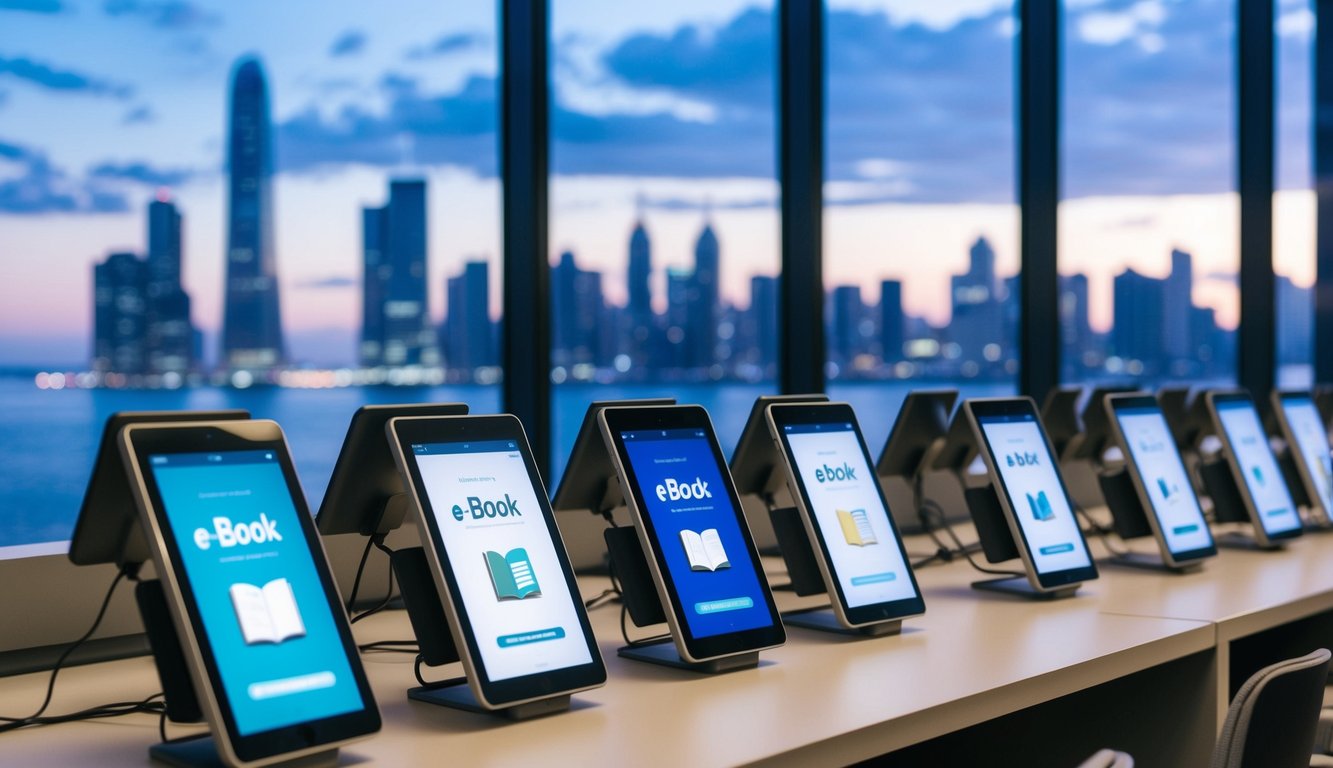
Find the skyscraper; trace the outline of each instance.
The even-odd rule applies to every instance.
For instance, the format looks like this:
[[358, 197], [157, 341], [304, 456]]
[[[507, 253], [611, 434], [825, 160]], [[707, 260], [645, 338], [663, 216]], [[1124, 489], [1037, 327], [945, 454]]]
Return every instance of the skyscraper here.
[[861, 334], [861, 326], [865, 313], [865, 308], [858, 285], [843, 285], [833, 288], [830, 304], [831, 321], [827, 324], [830, 359], [840, 365], [845, 367], [850, 365], [857, 355], [864, 351], [863, 344], [869, 339]]
[[146, 372], [145, 326], [146, 312], [145, 289], [147, 281], [146, 264], [133, 253], [113, 253], [103, 262], [94, 266], [94, 311], [93, 368], [98, 371], [135, 375]]
[[439, 355], [435, 331], [429, 320], [427, 266], [426, 182], [422, 180], [395, 180], [390, 183], [389, 199], [385, 207], [363, 209], [363, 307], [361, 357], [362, 365], [410, 366], [439, 364]]
[[1059, 312], [1061, 332], [1061, 360], [1064, 378], [1073, 380], [1086, 364], [1084, 356], [1094, 350], [1089, 311], [1089, 281], [1086, 274], [1077, 273], [1059, 276]]
[[464, 372], [470, 377], [476, 368], [496, 365], [498, 361], [489, 313], [489, 263], [482, 261], [474, 261], [466, 263], [462, 274], [446, 279], [447, 317], [445, 327], [445, 364], [452, 370]]
[[710, 367], [717, 361], [718, 322], [721, 310], [719, 284], [720, 246], [709, 219], [705, 219], [704, 225], [696, 242], [694, 268], [692, 278], [694, 284], [693, 303], [690, 311], [689, 322], [691, 329], [689, 346], [692, 367]]
[[148, 371], [155, 374], [188, 373], [194, 366], [194, 329], [190, 316], [191, 302], [182, 285], [182, 218], [174, 205], [162, 195], [149, 205], [148, 212], [145, 296], [145, 341]]
[[[1113, 279], [1113, 305], [1114, 323], [1112, 331], [1112, 343], [1114, 354], [1125, 360], [1131, 375], [1157, 375], [1165, 369], [1163, 357], [1163, 321], [1165, 313], [1166, 281], [1148, 277], [1128, 268]], [[1134, 370], [1136, 361], [1143, 366], [1141, 370]]]
[[654, 319], [651, 301], [651, 244], [641, 216], [636, 222], [630, 238], [627, 282], [628, 294], [627, 310], [634, 363], [641, 364], [650, 357], [650, 345], [653, 335]]
[[602, 334], [599, 326], [605, 310], [600, 272], [586, 271], [577, 266], [572, 251], [564, 251], [551, 273], [553, 330], [552, 335], [552, 359], [555, 366], [567, 366], [601, 363], [603, 357], [601, 350]]
[[752, 347], [757, 350], [756, 361], [766, 376], [771, 375], [776, 371], [778, 355], [778, 334], [777, 323], [779, 295], [779, 276], [754, 275], [750, 280], [751, 302], [749, 312], [749, 337], [752, 341]]
[[896, 363], [904, 359], [904, 344], [906, 340], [905, 323], [902, 305], [902, 282], [897, 280], [882, 280], [879, 309], [880, 315], [880, 333], [883, 361], [890, 364]]
[[1164, 355], [1171, 360], [1186, 360], [1194, 357], [1196, 343], [1191, 334], [1192, 282], [1192, 258], [1190, 253], [1174, 248], [1171, 253], [1171, 272], [1164, 284], [1163, 325], [1161, 329]]
[[242, 58], [233, 72], [229, 120], [227, 164], [229, 180], [228, 205], [228, 239], [222, 351], [222, 365], [229, 370], [264, 371], [282, 365], [286, 358], [281, 323], [276, 258], [274, 247], [271, 181], [272, 159], [268, 97], [263, 67], [256, 58]]
[[1002, 323], [1002, 310], [997, 293], [994, 251], [985, 237], [979, 237], [970, 249], [969, 271], [951, 278], [952, 317], [949, 332], [951, 340], [959, 346], [961, 361], [981, 361], [986, 344], [1000, 342]]

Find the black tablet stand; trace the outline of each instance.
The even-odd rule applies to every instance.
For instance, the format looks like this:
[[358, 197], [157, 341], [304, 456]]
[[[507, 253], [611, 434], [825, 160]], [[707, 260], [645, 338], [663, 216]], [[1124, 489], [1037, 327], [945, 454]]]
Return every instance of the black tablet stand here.
[[[628, 525], [606, 528], [604, 535], [607, 545], [611, 568], [620, 585], [622, 601], [633, 623], [640, 628], [666, 622], [666, 616], [634, 528]], [[628, 645], [619, 648], [616, 653], [623, 658], [706, 674], [714, 674], [757, 667], [759, 653], [755, 651], [699, 662], [690, 662], [681, 658], [672, 639], [663, 641]]]
[[[1115, 470], [1098, 472], [1098, 483], [1111, 514], [1115, 532], [1123, 541], [1152, 535], [1146, 511], [1134, 485], [1127, 467], [1123, 466]], [[1202, 571], [1202, 561], [1172, 566], [1158, 554], [1128, 551], [1114, 554], [1107, 562], [1118, 565], [1155, 570], [1164, 570], [1175, 573], [1188, 573]]]
[[[803, 597], [827, 593], [827, 589], [817, 563], [808, 533], [796, 507], [779, 507], [770, 510], [770, 516], [781, 554], [787, 567], [792, 589], [796, 595]], [[902, 620], [894, 620], [857, 627], [845, 627], [830, 607], [792, 611], [782, 614], [784, 625], [848, 635], [875, 637], [900, 634]]]
[[[998, 495], [992, 482], [976, 487], [968, 487], [961, 474], [959, 480], [963, 483], [965, 500], [973, 519], [986, 560], [993, 564], [1012, 560], [1019, 557], [1019, 551], [1004, 516]], [[1025, 575], [987, 579], [973, 582], [971, 586], [975, 589], [1017, 595], [1031, 599], [1048, 600], [1073, 596], [1078, 588], [1078, 584], [1050, 591], [1044, 591], [1034, 588]]]
[[[459, 655], [451, 633], [448, 619], [422, 547], [397, 549], [391, 557], [391, 563], [410, 622], [417, 639], [422, 663], [428, 666], [440, 666], [459, 661]], [[407, 695], [410, 700], [476, 713], [487, 714], [517, 721], [563, 712], [570, 708], [571, 696], [567, 693], [507, 707], [493, 709], [482, 706], [476, 699], [465, 676], [408, 689]]]
[[[1231, 469], [1224, 458], [1219, 457], [1199, 463], [1198, 470], [1204, 489], [1213, 502], [1213, 520], [1217, 523], [1244, 523], [1257, 524], [1249, 518], [1239, 489]], [[1233, 548], [1277, 550], [1285, 548], [1283, 542], [1274, 542], [1264, 547], [1252, 535], [1234, 532], [1230, 535], [1215, 536], [1217, 545]]]
[[[140, 582], [136, 585], [135, 596], [162, 687], [167, 719], [179, 723], [201, 723], [204, 718], [195, 688], [189, 674], [179, 636], [171, 619], [164, 591], [160, 581], [155, 579]], [[157, 744], [149, 748], [150, 759], [181, 768], [211, 768], [224, 765], [219, 756], [213, 739], [209, 734]], [[311, 768], [337, 765], [339, 750], [335, 748], [275, 763], [283, 768]]]

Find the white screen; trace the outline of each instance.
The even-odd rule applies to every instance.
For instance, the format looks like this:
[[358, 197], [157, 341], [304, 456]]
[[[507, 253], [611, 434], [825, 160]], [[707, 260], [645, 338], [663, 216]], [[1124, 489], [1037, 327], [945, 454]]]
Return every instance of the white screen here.
[[[483, 450], [479, 452], [456, 452], [458, 444], [412, 445], [413, 451], [463, 603], [474, 632], [487, 676], [492, 680], [501, 680], [591, 663], [591, 659], [578, 614], [557, 557], [555, 546], [521, 454], [516, 450]], [[495, 443], [472, 444], [482, 448]], [[502, 564], [498, 558], [511, 557]]]
[[1127, 407], [1116, 409], [1119, 425], [1150, 502], [1151, 513], [1155, 514], [1168, 550], [1173, 554], [1212, 547], [1213, 541], [1185, 467], [1176, 448], [1168, 426], [1160, 410], [1155, 407], [1135, 408]]
[[1324, 423], [1313, 401], [1307, 398], [1282, 399], [1283, 407], [1289, 427], [1296, 442], [1296, 446], [1288, 446], [1294, 456], [1304, 463], [1316, 487], [1319, 501], [1326, 515], [1333, 515], [1333, 457]]
[[1219, 402], [1217, 409], [1222, 428], [1227, 434], [1227, 442], [1239, 468], [1263, 529], [1268, 533], [1282, 532], [1301, 527], [1301, 523], [1293, 502], [1254, 406], [1248, 402]]
[[826, 543], [834, 578], [838, 579], [849, 608], [913, 598], [917, 596], [888, 514], [877, 487], [877, 479], [866, 462], [860, 440], [850, 424], [839, 423], [820, 425], [787, 425], [784, 431], [809, 501], [812, 518]]
[[981, 427], [1009, 498], [1010, 504], [1027, 540], [1033, 565], [1038, 574], [1083, 568], [1091, 565], [1090, 557], [1039, 426], [1033, 417], [1002, 417], [997, 419], [981, 419]]

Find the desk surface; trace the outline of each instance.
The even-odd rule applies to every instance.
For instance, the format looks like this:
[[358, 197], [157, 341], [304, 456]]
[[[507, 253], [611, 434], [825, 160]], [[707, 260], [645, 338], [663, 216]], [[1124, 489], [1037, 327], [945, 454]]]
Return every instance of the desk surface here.
[[[964, 562], [920, 570], [928, 613], [907, 622], [902, 636], [854, 640], [792, 627], [786, 646], [762, 654], [760, 668], [715, 676], [703, 676], [619, 659], [618, 608], [606, 606], [591, 613], [611, 677], [605, 687], [575, 697], [574, 712], [519, 724], [407, 701], [403, 691], [415, 684], [410, 656], [370, 653], [365, 662], [386, 721], [382, 734], [346, 749], [346, 756], [402, 765], [443, 755], [470, 764], [619, 763], [631, 756], [636, 764], [709, 766], [764, 762], [847, 763], [916, 743], [1213, 647], [1217, 633], [1204, 621], [1105, 613], [1094, 588], [1074, 598], [1044, 603], [976, 592], [968, 587], [975, 575]], [[147, 763], [146, 748], [156, 740], [156, 718], [136, 716], [115, 720], [27, 730], [1, 737], [0, 763], [24, 764], [54, 761], [67, 766]], [[139, 659], [66, 670], [59, 678], [53, 713], [151, 693], [159, 688], [150, 661]], [[28, 711], [41, 699], [46, 674], [0, 680], [6, 714]], [[405, 615], [393, 611], [356, 626], [360, 642], [410, 637]], [[779, 594], [784, 608], [818, 604], [818, 599]], [[583, 586], [590, 595], [600, 591], [601, 583], [589, 579]], [[448, 668], [434, 671], [441, 678], [458, 672]]]
[[[1219, 640], [1229, 640], [1333, 609], [1333, 533], [1307, 533], [1280, 550], [1268, 551], [1220, 546], [1218, 556], [1206, 560], [1201, 572], [1172, 574], [1098, 562], [1101, 578], [1084, 588], [1109, 613], [1197, 620], [1216, 624]], [[1135, 551], [1153, 551], [1154, 544], [1150, 538], [1131, 542]]]

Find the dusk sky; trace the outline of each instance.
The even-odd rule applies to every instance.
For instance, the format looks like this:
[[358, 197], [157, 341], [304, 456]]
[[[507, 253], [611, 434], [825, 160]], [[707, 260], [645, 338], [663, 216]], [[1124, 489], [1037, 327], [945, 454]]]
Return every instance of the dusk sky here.
[[[224, 125], [229, 72], [238, 56], [257, 53], [267, 70], [275, 132], [277, 245], [285, 324], [298, 362], [349, 363], [359, 310], [360, 207], [382, 204], [392, 175], [424, 175], [429, 179], [432, 313], [443, 317], [443, 281], [473, 257], [497, 262], [500, 241], [496, 171], [496, 21], [493, 3], [363, 2], [280, 3], [167, 0], [0, 0], [0, 327], [0, 365], [82, 365], [87, 359], [92, 264], [115, 250], [143, 250], [145, 201], [166, 188], [184, 213], [187, 287], [213, 357], [220, 310], [225, 225]], [[607, 271], [607, 297], [623, 302], [626, 243], [641, 199], [656, 267], [689, 264], [706, 204], [722, 245], [724, 297], [745, 306], [750, 275], [778, 271], [774, 122], [775, 30], [771, 2], [683, 0], [663, 4], [553, 0], [552, 253], [573, 248], [582, 266]], [[991, 239], [1005, 274], [1017, 266], [1017, 213], [1014, 203], [1014, 4], [992, 0], [867, 0], [830, 3], [826, 283], [860, 283], [871, 302], [883, 277], [905, 279], [907, 311], [946, 323], [948, 274], [965, 269], [967, 247], [980, 235]], [[1110, 278], [1127, 265], [1160, 276], [1174, 245], [1195, 253], [1197, 276], [1234, 271], [1237, 263], [1234, 182], [1234, 0], [1080, 0], [1066, 5], [1061, 271], [1085, 270], [1094, 278], [1094, 324], [1104, 329], [1110, 320]], [[1313, 276], [1313, 208], [1309, 177], [1309, 0], [1280, 1], [1278, 270], [1308, 285]], [[1199, 279], [1194, 299], [1218, 309], [1224, 325], [1236, 323], [1234, 282]]]

